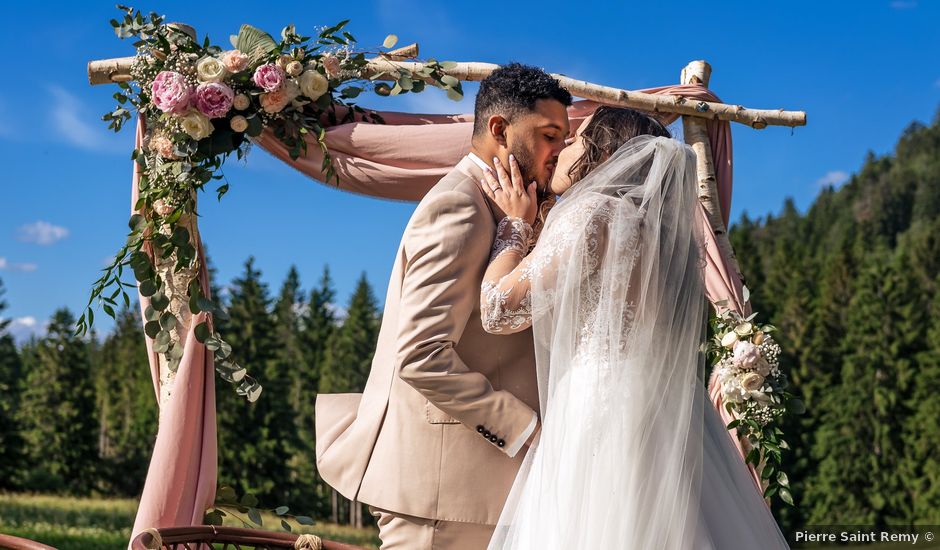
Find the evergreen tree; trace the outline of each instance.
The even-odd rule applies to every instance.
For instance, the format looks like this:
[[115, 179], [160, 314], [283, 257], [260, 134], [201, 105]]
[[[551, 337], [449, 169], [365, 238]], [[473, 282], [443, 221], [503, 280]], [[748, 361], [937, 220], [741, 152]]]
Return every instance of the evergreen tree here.
[[[254, 493], [264, 505], [272, 501], [274, 490], [274, 480], [281, 465], [273, 464], [272, 444], [267, 440], [267, 427], [264, 423], [269, 408], [264, 402], [285, 397], [265, 391], [256, 403], [248, 403], [245, 398], [237, 395], [229, 384], [216, 384], [216, 393], [218, 416], [219, 462], [219, 482], [233, 486], [239, 493], [248, 492]], [[261, 273], [254, 268], [254, 258], [249, 258], [245, 264], [245, 271], [242, 277], [234, 280], [228, 312], [229, 320], [225, 322], [223, 336], [232, 346], [234, 360], [244, 367], [264, 385], [270, 382], [266, 378], [275, 354], [274, 320], [270, 313], [270, 299], [266, 284], [261, 281]]]
[[19, 390], [19, 382], [21, 374], [20, 358], [13, 337], [7, 331], [11, 321], [2, 317], [2, 315], [8, 304], [3, 298], [6, 291], [0, 279], [0, 490], [16, 489], [20, 471], [23, 466], [22, 443], [14, 413], [18, 410], [20, 397]]
[[293, 385], [298, 370], [303, 370], [304, 359], [299, 340], [299, 312], [303, 305], [299, 276], [295, 267], [291, 266], [274, 307], [274, 357], [266, 365], [263, 376], [266, 398], [259, 401], [254, 411], [258, 422], [265, 428], [264, 455], [269, 466], [265, 471], [272, 484], [274, 502], [287, 503], [295, 507], [298, 498], [311, 490], [311, 487], [298, 484], [295, 459], [300, 450], [295, 421], [296, 416], [292, 398]]
[[[380, 321], [376, 301], [368, 281], [363, 273], [351, 298], [341, 327], [334, 333], [324, 358], [319, 380], [319, 391], [325, 393], [361, 392], [364, 388], [370, 369], [378, 334]], [[338, 521], [342, 509], [348, 509], [347, 520], [352, 526], [362, 526], [363, 520], [362, 505], [357, 503], [341, 504], [338, 495], [331, 490], [332, 521]]]
[[20, 408], [17, 415], [22, 431], [29, 468], [25, 484], [31, 490], [89, 494], [94, 487], [98, 454], [94, 385], [88, 357], [87, 344], [73, 335], [75, 319], [67, 309], [60, 309], [52, 316], [47, 335], [33, 344], [24, 355], [25, 376]]
[[904, 398], [913, 373], [912, 356], [922, 345], [922, 320], [916, 309], [912, 308], [910, 271], [903, 256], [894, 259], [885, 246], [879, 246], [870, 254], [860, 275], [848, 310], [840, 384], [832, 388], [822, 399], [823, 424], [818, 433], [813, 455], [821, 462], [806, 499], [812, 503], [809, 523], [873, 524], [879, 526], [906, 520], [910, 513], [910, 504], [904, 491], [905, 483], [898, 470], [904, 451], [898, 420], [908, 415]]
[[[925, 348], [916, 358], [918, 370], [913, 382], [912, 392], [908, 406], [913, 412], [904, 422], [903, 433], [905, 452], [901, 473], [906, 485], [906, 492], [912, 503], [910, 523], [923, 525], [940, 523], [940, 457], [937, 452], [937, 442], [940, 437], [940, 391], [940, 293], [936, 293], [930, 311], [930, 323]], [[935, 282], [940, 285], [940, 276]]]
[[372, 290], [363, 272], [350, 300], [345, 319], [331, 341], [324, 358], [324, 365], [320, 375], [320, 393], [362, 392], [369, 373], [379, 330], [379, 310]]
[[138, 305], [118, 312], [114, 331], [104, 342], [94, 369], [95, 373], [99, 431], [98, 444], [102, 462], [102, 488], [108, 494], [134, 497], [142, 490], [157, 431], [158, 405], [156, 401]]
[[295, 498], [298, 508], [318, 517], [325, 517], [330, 511], [330, 498], [331, 490], [319, 477], [315, 462], [315, 402], [318, 391], [319, 373], [329, 341], [336, 327], [334, 308], [335, 293], [327, 266], [325, 267], [318, 286], [312, 290], [301, 318], [300, 346], [303, 357], [294, 373], [291, 402], [295, 411], [295, 423], [298, 436], [299, 448], [293, 463], [298, 486], [306, 489]]

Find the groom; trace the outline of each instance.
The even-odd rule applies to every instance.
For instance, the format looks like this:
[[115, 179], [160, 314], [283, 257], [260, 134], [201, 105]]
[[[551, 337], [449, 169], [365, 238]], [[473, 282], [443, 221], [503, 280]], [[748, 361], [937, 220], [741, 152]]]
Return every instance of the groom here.
[[319, 394], [316, 405], [317, 466], [322, 478], [347, 498], [367, 503], [378, 524], [383, 549], [485, 549], [530, 441], [538, 430], [538, 395], [531, 330], [496, 337], [483, 331], [479, 311], [480, 287], [501, 213], [486, 198], [479, 187], [483, 172], [496, 156], [507, 167], [512, 153], [527, 179], [545, 190], [569, 129], [566, 107], [571, 104], [571, 95], [542, 70], [518, 64], [501, 67], [483, 81], [476, 99], [472, 151], [421, 200], [404, 232], [389, 283], [381, 330], [369, 377], [363, 394]]

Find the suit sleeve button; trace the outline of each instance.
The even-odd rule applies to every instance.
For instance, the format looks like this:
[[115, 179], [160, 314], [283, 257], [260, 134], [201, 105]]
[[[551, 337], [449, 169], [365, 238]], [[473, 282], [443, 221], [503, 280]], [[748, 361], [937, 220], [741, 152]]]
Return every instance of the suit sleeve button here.
[[497, 442], [499, 438], [495, 435], [490, 435], [489, 438], [490, 441], [494, 443], [496, 443]]
[[499, 439], [497, 443], [497, 444], [499, 447], [503, 447], [505, 446], [505, 442], [503, 439]]
[[485, 430], [484, 426], [480, 425], [479, 424], [476, 428], [476, 430], [477, 432], [482, 434]]
[[488, 439], [490, 438], [492, 434], [487, 430], [486, 429], [483, 433], [483, 436]]

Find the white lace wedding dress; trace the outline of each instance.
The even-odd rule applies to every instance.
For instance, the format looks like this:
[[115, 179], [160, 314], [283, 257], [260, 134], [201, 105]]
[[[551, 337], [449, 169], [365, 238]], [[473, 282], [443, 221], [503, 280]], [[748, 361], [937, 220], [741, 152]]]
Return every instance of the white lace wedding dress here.
[[781, 549], [789, 547], [714, 409], [708, 403], [702, 381], [703, 360], [699, 351], [705, 321], [701, 237], [695, 228], [692, 208], [697, 208], [692, 150], [674, 140], [642, 136], [631, 141], [566, 194], [550, 214], [536, 246], [530, 225], [518, 218], [502, 219], [481, 290], [481, 308], [485, 330], [498, 334], [532, 328], [536, 347], [542, 423], [513, 487], [489, 549], [610, 548], [633, 550]]

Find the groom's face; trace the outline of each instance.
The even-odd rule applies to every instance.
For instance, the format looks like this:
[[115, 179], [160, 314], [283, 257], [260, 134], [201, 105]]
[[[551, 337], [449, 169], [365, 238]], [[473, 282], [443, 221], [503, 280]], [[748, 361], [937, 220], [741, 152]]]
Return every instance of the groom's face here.
[[559, 153], [564, 147], [569, 128], [567, 110], [563, 104], [552, 99], [537, 100], [534, 111], [516, 116], [506, 129], [506, 146], [508, 153], [513, 154], [519, 165], [525, 182], [537, 181], [539, 189], [546, 189], [555, 167]]

